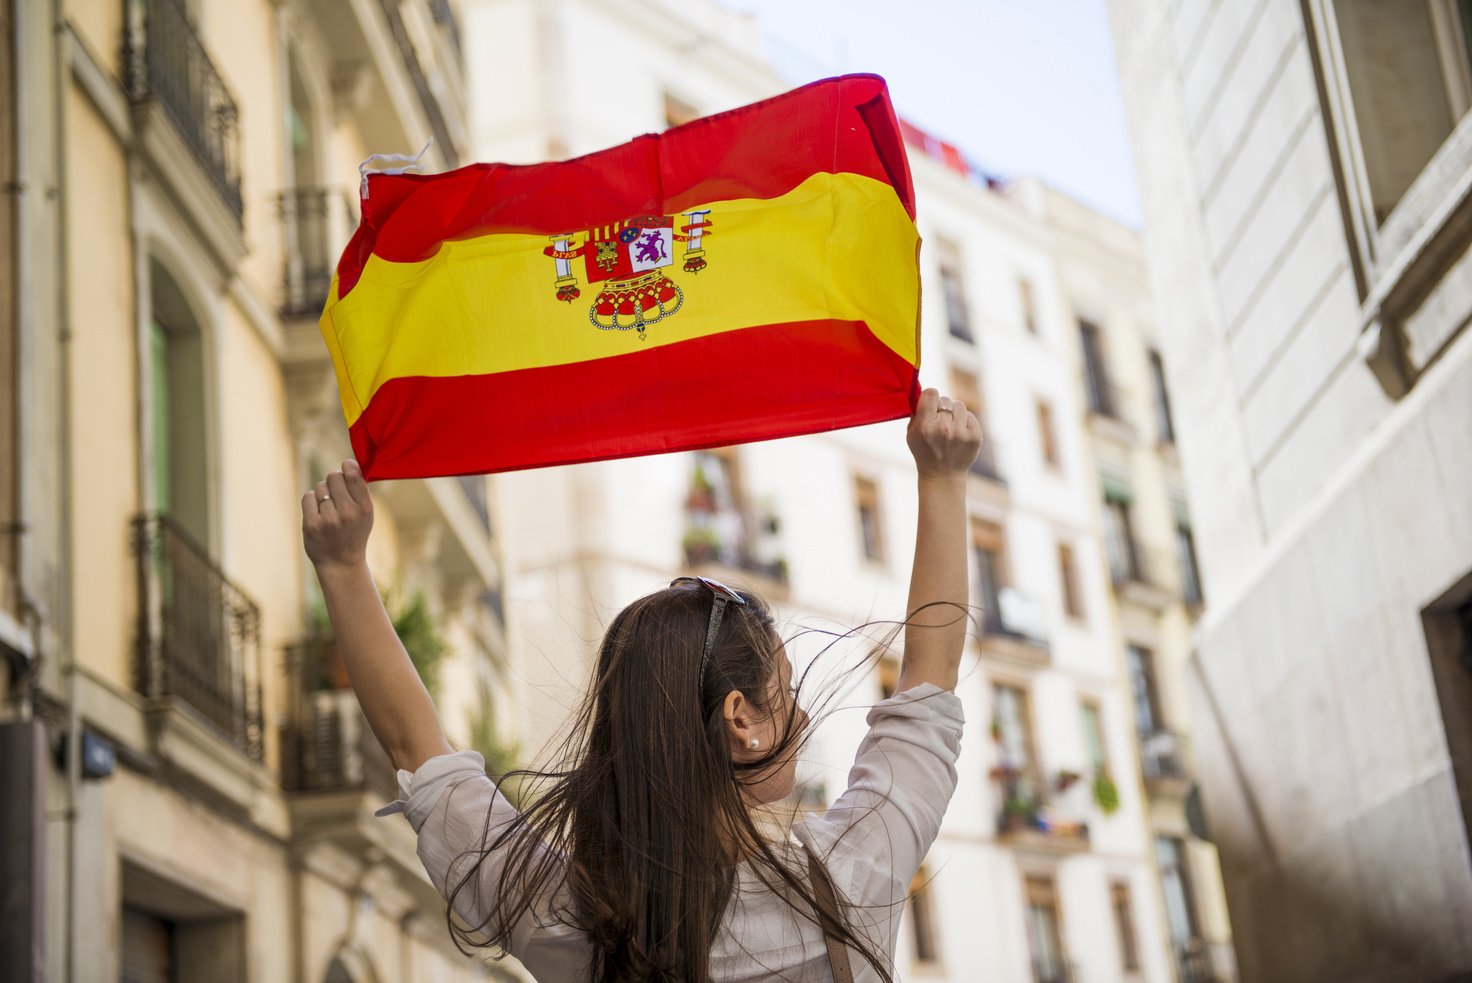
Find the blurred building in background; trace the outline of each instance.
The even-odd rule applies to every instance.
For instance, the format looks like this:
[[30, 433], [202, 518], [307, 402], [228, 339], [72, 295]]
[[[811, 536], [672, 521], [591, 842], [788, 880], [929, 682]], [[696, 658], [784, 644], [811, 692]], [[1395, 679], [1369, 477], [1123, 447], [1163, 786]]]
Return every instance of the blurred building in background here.
[[[1179, 681], [1199, 587], [1179, 558], [1190, 529], [1169, 437], [1155, 420], [1166, 410], [1145, 342], [1155, 324], [1137, 235], [1039, 185], [988, 180], [950, 144], [906, 126], [924, 240], [923, 382], [963, 399], [981, 418], [988, 439], [970, 477], [972, 583], [979, 620], [958, 687], [970, 719], [956, 798], [911, 899], [896, 968], [907, 979], [1074, 981], [1231, 979], [1231, 959], [1209, 960], [1228, 935], [1213, 852], [1188, 832], [1183, 803], [1191, 775]], [[811, 624], [839, 631], [875, 619], [903, 618], [913, 542], [915, 481], [900, 422], [856, 430], [707, 451], [500, 475], [494, 481], [507, 567], [509, 632], [526, 695], [524, 728], [540, 744], [581, 696], [596, 644], [610, 616], [630, 600], [688, 572], [746, 585], [777, 602], [788, 635]], [[464, 6], [473, 153], [478, 160], [530, 162], [582, 154], [788, 89], [763, 59], [754, 22], [711, 3], [500, 0]], [[838, 713], [822, 730], [801, 773], [805, 805], [821, 805], [841, 791], [862, 729], [862, 710]], [[892, 685], [898, 662], [887, 658], [849, 702], [870, 705]], [[804, 663], [827, 639], [805, 635], [791, 645]], [[825, 656], [849, 666], [868, 651], [855, 642]], [[1139, 668], [1132, 701], [1125, 643]], [[720, 263], [718, 234], [705, 255]]]
[[[5, 979], [279, 981], [455, 980], [510, 975], [457, 954], [445, 931], [443, 904], [421, 870], [406, 823], [371, 819], [372, 808], [396, 795], [392, 771], [367, 730], [326, 634], [299, 535], [301, 492], [349, 452], [330, 363], [315, 325], [338, 253], [356, 219], [355, 165], [372, 151], [416, 147], [433, 134], [427, 167], [453, 166], [468, 150], [458, 23], [444, 0], [259, 0], [229, 3], [198, 0], [8, 3], [0, 16], [4, 243], [0, 266], [0, 640], [6, 659], [1, 875], [6, 883], [0, 974]], [[499, 568], [484, 479], [397, 483], [381, 490], [373, 559], [405, 643], [438, 689], [454, 739], [505, 756], [492, 707], [503, 691]]]
[[1472, 472], [1472, 115], [1471, 21], [1466, 3], [1306, 0], [1300, 3], [1110, 0], [1115, 40], [1144, 196], [1146, 248], [1208, 601], [1185, 676], [1195, 714], [1195, 746], [1210, 831], [1219, 848], [1244, 980], [1448, 980], [1472, 973]]

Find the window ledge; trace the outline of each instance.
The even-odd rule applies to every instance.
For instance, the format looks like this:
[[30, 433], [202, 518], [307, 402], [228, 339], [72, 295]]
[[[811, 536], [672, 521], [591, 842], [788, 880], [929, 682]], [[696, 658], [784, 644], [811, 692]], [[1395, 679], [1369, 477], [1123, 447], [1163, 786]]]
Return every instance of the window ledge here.
[[1465, 115], [1374, 236], [1374, 261], [1369, 273], [1368, 295], [1362, 305], [1362, 328], [1358, 346], [1360, 354], [1392, 399], [1404, 395], [1419, 376], [1466, 326], [1468, 305], [1472, 303], [1472, 171], [1465, 164], [1472, 156], [1472, 112]]

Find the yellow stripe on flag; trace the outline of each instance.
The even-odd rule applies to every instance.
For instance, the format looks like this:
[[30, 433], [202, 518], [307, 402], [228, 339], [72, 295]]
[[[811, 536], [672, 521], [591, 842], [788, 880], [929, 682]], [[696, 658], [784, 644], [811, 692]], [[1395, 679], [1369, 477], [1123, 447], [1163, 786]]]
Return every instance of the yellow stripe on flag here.
[[[352, 425], [380, 387], [394, 378], [481, 375], [605, 358], [746, 327], [832, 318], [862, 321], [884, 345], [911, 364], [918, 364], [916, 252], [918, 233], [891, 186], [860, 175], [818, 173], [780, 198], [718, 200], [707, 205], [712, 231], [702, 246], [709, 265], [694, 275], [681, 269], [683, 244], [676, 243], [674, 263], [663, 270], [685, 294], [678, 314], [648, 326], [645, 341], [633, 331], [599, 329], [588, 317], [600, 284], [587, 282], [583, 258], [572, 261], [582, 295], [570, 303], [556, 300], [554, 261], [542, 252], [552, 242], [548, 236], [494, 234], [446, 244], [430, 260], [402, 265], [371, 256], [348, 297], [338, 300], [336, 282], [320, 326], [337, 368], [347, 422]], [[583, 230], [568, 230], [581, 242]]]

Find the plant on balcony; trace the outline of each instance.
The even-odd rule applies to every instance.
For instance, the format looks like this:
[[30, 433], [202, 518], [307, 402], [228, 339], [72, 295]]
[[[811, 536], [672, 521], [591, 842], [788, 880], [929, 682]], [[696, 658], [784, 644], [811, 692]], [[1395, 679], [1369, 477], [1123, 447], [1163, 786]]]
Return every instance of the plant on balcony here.
[[[423, 592], [417, 590], [405, 605], [399, 607], [392, 595], [385, 594], [383, 600], [394, 629], [425, 686], [432, 693], [437, 691], [439, 665], [450, 647], [435, 626]], [[351, 688], [345, 665], [338, 649], [328, 614], [322, 600], [314, 601], [308, 613], [308, 630], [316, 661], [314, 690], [331, 690]]]
[[[478, 708], [469, 721], [468, 742], [471, 748], [481, 753], [485, 761], [486, 772], [493, 778], [500, 779], [521, 768], [521, 750], [518, 743], [502, 740], [495, 727], [489, 701], [483, 697]], [[520, 807], [523, 801], [525, 789], [518, 775], [500, 782], [499, 791], [515, 806]]]
[[688, 511], [694, 512], [709, 513], [716, 509], [715, 489], [706, 474], [703, 465], [697, 461], [694, 468], [691, 481], [691, 487], [686, 499], [685, 505]]
[[1080, 772], [1064, 769], [1059, 771], [1055, 777], [1055, 788], [1061, 793], [1066, 791], [1080, 780], [1082, 776]]
[[712, 527], [702, 524], [695, 524], [688, 529], [682, 539], [682, 546], [684, 550], [687, 564], [692, 566], [715, 561], [720, 554], [722, 546], [719, 536]]
[[1120, 806], [1120, 802], [1118, 788], [1109, 772], [1101, 769], [1095, 776], [1092, 789], [1094, 800], [1099, 809], [1106, 815], [1112, 815]]
[[385, 603], [390, 613], [393, 627], [426, 688], [433, 694], [437, 691], [439, 666], [450, 646], [439, 633], [430, 614], [424, 592], [416, 591], [397, 613], [393, 613], [395, 605], [388, 599]]

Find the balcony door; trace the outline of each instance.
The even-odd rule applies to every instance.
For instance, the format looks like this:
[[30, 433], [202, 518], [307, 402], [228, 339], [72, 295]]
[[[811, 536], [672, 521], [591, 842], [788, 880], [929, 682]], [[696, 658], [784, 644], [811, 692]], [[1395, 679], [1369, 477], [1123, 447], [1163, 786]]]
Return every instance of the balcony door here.
[[1003, 564], [1003, 534], [1000, 526], [980, 519], [973, 519], [971, 524], [973, 552], [975, 559], [976, 589], [976, 603], [980, 608], [985, 630], [992, 632], [1003, 631], [1005, 626], [1002, 617], [1000, 596], [1002, 588], [1006, 585]]
[[1035, 983], [1067, 983], [1069, 977], [1067, 960], [1062, 940], [1061, 923], [1055, 882], [1051, 877], [1032, 876], [1026, 879], [1027, 927], [1032, 958]]

